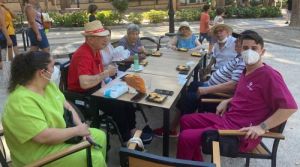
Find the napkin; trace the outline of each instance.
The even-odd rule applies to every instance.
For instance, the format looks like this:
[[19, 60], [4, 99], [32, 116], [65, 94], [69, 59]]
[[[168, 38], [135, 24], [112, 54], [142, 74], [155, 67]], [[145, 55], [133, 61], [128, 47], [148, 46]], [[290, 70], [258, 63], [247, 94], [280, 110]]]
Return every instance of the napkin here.
[[120, 82], [121, 83], [116, 83], [110, 87], [105, 89], [104, 92], [104, 96], [110, 98], [117, 98], [122, 95], [128, 91], [128, 87], [126, 83]]

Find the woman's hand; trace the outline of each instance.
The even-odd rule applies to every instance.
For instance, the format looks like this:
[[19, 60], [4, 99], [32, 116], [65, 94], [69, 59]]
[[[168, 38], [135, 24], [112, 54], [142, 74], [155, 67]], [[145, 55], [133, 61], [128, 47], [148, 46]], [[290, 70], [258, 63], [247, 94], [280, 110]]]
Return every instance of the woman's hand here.
[[239, 131], [246, 132], [247, 132], [245, 136], [245, 139], [249, 139], [248, 138], [252, 139], [256, 139], [260, 136], [266, 133], [266, 131], [259, 126], [249, 126], [251, 127], [246, 127], [239, 130]]
[[12, 40], [10, 39], [12, 38], [8, 38], [7, 41], [7, 46], [12, 46], [13, 44]]
[[87, 128], [89, 128], [87, 124], [83, 123], [81, 124], [80, 124], [76, 126], [77, 131], [77, 135], [80, 136], [89, 136], [90, 134], [89, 129]]
[[42, 38], [40, 34], [39, 34], [35, 37], [37, 37], [37, 41], [42, 41]]
[[222, 116], [223, 115], [226, 110], [227, 112], [228, 105], [230, 101], [231, 100], [224, 100], [217, 106], [216, 110], [216, 114]]

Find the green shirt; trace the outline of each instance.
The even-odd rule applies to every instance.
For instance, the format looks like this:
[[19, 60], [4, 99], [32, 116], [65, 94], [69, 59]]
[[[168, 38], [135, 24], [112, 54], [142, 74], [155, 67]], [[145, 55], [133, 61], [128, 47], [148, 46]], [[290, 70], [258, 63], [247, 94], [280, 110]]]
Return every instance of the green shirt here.
[[65, 100], [64, 96], [59, 90], [53, 82], [47, 85], [44, 96], [40, 95], [28, 89], [23, 86], [18, 86], [9, 96], [4, 108], [3, 118], [2, 119], [4, 130], [5, 138], [7, 142], [9, 148], [12, 154], [12, 158], [14, 166], [22, 166], [28, 163], [41, 158], [50, 153], [55, 152], [62, 149], [66, 144], [61, 144], [56, 147], [49, 147], [49, 145], [42, 144], [35, 142], [31, 139], [47, 128], [66, 128], [65, 122], [63, 118], [63, 107]]

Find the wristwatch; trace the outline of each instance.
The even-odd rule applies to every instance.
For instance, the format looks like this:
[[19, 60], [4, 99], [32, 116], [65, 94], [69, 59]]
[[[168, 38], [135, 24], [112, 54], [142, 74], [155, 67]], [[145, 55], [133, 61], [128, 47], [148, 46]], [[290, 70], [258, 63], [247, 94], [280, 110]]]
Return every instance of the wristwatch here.
[[263, 130], [268, 131], [268, 127], [263, 121], [260, 125], [260, 126]]

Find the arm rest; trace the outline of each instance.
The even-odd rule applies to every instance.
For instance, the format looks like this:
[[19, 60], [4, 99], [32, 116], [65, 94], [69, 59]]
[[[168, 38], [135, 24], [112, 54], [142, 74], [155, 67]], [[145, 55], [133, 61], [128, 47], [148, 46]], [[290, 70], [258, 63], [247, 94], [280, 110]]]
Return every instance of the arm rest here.
[[200, 100], [202, 101], [200, 102], [205, 103], [219, 103], [223, 101], [223, 100], [227, 100], [222, 98], [223, 99], [219, 99], [213, 98], [214, 99], [204, 98]]
[[220, 153], [220, 149], [219, 142], [215, 141], [212, 142], [213, 148], [213, 156], [212, 154], [213, 158], [213, 162], [216, 166], [217, 167], [221, 167]]
[[[218, 130], [219, 135], [224, 136], [242, 136], [246, 135], [246, 132], [242, 132], [237, 130]], [[268, 132], [262, 135], [261, 136], [261, 137], [268, 138], [280, 139], [284, 140], [285, 139], [285, 135], [284, 137], [281, 133], [270, 132]]]
[[26, 167], [37, 167], [45, 165], [59, 159], [69, 155], [76, 152], [80, 151], [87, 148], [91, 146], [91, 145], [88, 141], [84, 141], [84, 142], [79, 143], [75, 145], [73, 145], [59, 152], [52, 154], [49, 155], [41, 159], [30, 164], [26, 165]]

